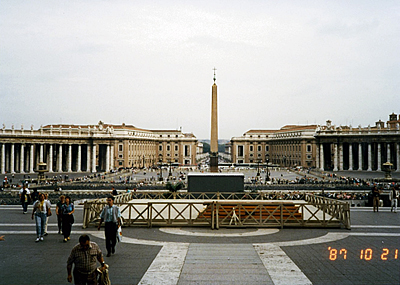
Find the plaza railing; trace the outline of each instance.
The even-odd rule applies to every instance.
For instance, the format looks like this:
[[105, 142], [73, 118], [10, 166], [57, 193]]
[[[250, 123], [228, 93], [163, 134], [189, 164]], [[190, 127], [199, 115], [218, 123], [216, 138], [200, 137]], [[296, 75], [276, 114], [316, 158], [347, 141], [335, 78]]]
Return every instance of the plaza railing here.
[[[116, 196], [114, 203], [120, 207], [125, 226], [208, 226], [215, 230], [221, 227], [333, 227], [350, 229], [350, 207], [348, 202], [316, 196], [312, 194], [288, 193], [161, 193], [140, 192], [142, 193], [128, 193]], [[87, 201], [84, 204], [84, 215], [83, 228], [98, 222], [100, 214], [106, 203], [106, 198]]]

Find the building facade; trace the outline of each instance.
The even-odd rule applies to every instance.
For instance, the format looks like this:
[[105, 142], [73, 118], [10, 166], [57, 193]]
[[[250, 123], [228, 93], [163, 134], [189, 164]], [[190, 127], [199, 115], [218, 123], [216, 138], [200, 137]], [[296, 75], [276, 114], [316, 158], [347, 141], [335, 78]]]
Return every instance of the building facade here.
[[240, 164], [259, 163], [270, 163], [290, 167], [296, 166], [315, 167], [321, 170], [331, 170], [335, 171], [350, 170], [382, 171], [382, 164], [388, 162], [392, 163], [394, 171], [400, 171], [400, 116], [393, 114], [389, 115], [389, 119], [386, 123], [380, 120], [376, 122], [374, 126], [363, 127], [359, 126], [355, 128], [351, 126], [335, 126], [329, 120], [323, 126], [311, 125], [302, 126], [292, 125], [285, 126], [278, 130], [250, 130], [240, 137], [232, 137], [230, 149], [233, 163]]
[[351, 126], [333, 126], [331, 121], [327, 121], [326, 125], [318, 127], [315, 134], [317, 149], [317, 167], [323, 170], [331, 170], [335, 171], [342, 170], [354, 170], [381, 171], [383, 163], [389, 162], [393, 164], [393, 169], [400, 172], [400, 132], [399, 128], [400, 122], [400, 117], [393, 113], [389, 115], [389, 119], [386, 123], [380, 120], [376, 122], [374, 126], [363, 127], [359, 126], [355, 128]]
[[196, 164], [196, 156], [197, 138], [192, 134], [185, 134], [178, 130], [151, 130], [141, 129], [131, 125], [117, 125], [105, 124], [101, 121], [96, 125], [59, 125], [55, 126], [49, 125], [35, 130], [32, 125], [29, 130], [25, 130], [23, 126], [18, 130], [13, 127], [7, 130], [5, 126], [0, 130], [0, 173], [33, 173], [38, 162], [45, 162], [49, 172], [89, 172], [108, 171], [119, 168], [132, 168], [153, 167], [161, 163]]
[[278, 164], [282, 166], [286, 166], [291, 167], [295, 166], [314, 167], [316, 159], [316, 141], [314, 135], [317, 125], [311, 125], [299, 126], [297, 125], [287, 125], [278, 130], [249, 130], [240, 137], [232, 137], [230, 147], [232, 162], [237, 164], [266, 163]]

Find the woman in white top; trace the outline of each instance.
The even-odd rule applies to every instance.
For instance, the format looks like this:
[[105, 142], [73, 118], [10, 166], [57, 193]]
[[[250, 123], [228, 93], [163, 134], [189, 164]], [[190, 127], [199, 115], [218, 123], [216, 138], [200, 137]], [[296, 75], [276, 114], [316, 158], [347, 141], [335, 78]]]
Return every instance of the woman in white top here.
[[51, 215], [50, 203], [47, 201], [42, 193], [40, 193], [38, 198], [39, 198], [33, 205], [32, 219], [35, 217], [37, 235], [36, 242], [43, 241], [43, 237], [45, 232], [45, 226], [47, 218], [47, 216]]

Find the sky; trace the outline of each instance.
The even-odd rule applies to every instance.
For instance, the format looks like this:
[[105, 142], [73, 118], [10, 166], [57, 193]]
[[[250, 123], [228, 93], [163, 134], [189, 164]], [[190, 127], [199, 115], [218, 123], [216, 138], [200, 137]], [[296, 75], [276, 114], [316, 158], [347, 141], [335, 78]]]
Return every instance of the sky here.
[[355, 0], [351, 1], [276, 1], [260, 0], [238, 1], [177, 1], [83, 0], [79, 1], [67, 0], [1, 0], [0, 5], [0, 123], [10, 128], [13, 123], [16, 128], [54, 124], [96, 124], [100, 121], [113, 124], [127, 124], [146, 129], [181, 129], [186, 133], [192, 133], [199, 139], [210, 138], [211, 90], [215, 66], [218, 89], [218, 104], [219, 138], [224, 139], [240, 136], [249, 129], [278, 129], [285, 125], [300, 124], [325, 124], [328, 119], [335, 125], [374, 125], [377, 120], [387, 121], [390, 113], [400, 114], [400, 1]]

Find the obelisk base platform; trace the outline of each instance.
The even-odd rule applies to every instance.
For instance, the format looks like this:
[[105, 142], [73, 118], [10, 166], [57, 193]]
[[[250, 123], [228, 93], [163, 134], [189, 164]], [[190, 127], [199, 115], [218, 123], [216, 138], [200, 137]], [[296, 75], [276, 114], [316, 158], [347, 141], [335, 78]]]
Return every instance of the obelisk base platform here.
[[232, 193], [243, 192], [244, 188], [244, 173], [229, 173], [225, 172], [221, 173], [201, 173], [195, 172], [193, 173], [188, 173], [188, 192], [205, 193], [215, 193], [219, 192], [226, 193]]

